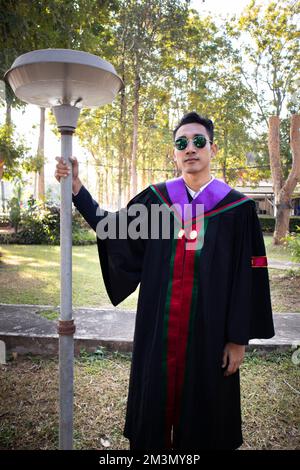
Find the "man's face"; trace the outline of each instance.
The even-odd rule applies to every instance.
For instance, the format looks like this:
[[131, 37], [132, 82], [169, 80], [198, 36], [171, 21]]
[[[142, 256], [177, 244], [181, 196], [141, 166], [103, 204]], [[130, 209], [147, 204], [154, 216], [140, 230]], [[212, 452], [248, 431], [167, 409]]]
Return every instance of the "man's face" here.
[[[208, 132], [204, 126], [198, 123], [190, 123], [181, 126], [177, 131], [175, 136], [175, 140], [183, 136], [189, 139], [187, 147], [183, 150], [179, 150], [174, 147], [174, 158], [177, 163], [178, 168], [184, 173], [192, 174], [205, 172], [205, 170], [209, 169], [211, 158], [217, 153], [217, 146], [209, 142], [210, 138]], [[201, 148], [197, 148], [192, 141], [193, 137], [200, 134], [205, 136], [207, 140], [205, 147]]]

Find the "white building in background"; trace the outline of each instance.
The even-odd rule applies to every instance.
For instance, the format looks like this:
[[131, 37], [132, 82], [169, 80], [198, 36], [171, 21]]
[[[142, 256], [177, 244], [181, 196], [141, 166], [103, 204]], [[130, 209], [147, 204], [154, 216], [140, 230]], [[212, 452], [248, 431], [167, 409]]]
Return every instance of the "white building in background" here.
[[[255, 201], [258, 214], [265, 215], [274, 216], [276, 213], [273, 188], [271, 181], [264, 181], [259, 183], [259, 185], [255, 187], [247, 186], [236, 186], [235, 189], [243, 193], [247, 196], [251, 198]], [[295, 189], [292, 198], [291, 205], [292, 203], [292, 208], [290, 211], [291, 216], [295, 215], [300, 216], [300, 184], [298, 184]]]

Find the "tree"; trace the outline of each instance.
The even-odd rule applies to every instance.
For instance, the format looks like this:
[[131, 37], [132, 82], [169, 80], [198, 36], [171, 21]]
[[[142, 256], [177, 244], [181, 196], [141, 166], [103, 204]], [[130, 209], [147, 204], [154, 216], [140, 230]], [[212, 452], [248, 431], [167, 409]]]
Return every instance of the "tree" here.
[[211, 17], [200, 17], [197, 12], [191, 12], [184, 30], [183, 41], [183, 52], [178, 53], [173, 67], [178, 64], [176, 88], [173, 94], [176, 98], [176, 102], [172, 103], [178, 110], [177, 120], [184, 111], [195, 110], [215, 121], [215, 140], [219, 147], [219, 151], [213, 163], [214, 170], [227, 182], [233, 184], [249, 175], [253, 176], [253, 170], [243, 172], [231, 169], [245, 167], [246, 153], [252, 150], [252, 143], [251, 132], [253, 119], [252, 112], [253, 99], [244, 83], [239, 69], [236, 65], [237, 55], [227, 37], [225, 27], [218, 27]]
[[125, 100], [126, 99], [128, 111], [128, 97], [132, 103], [132, 123], [130, 163], [131, 171], [131, 196], [137, 192], [137, 174], [140, 116], [141, 101], [142, 96], [150, 83], [155, 83], [161, 79], [162, 73], [160, 66], [161, 49], [163, 48], [164, 40], [176, 30], [180, 30], [186, 20], [188, 10], [186, 2], [176, 1], [148, 0], [141, 2], [127, 0], [122, 2], [117, 20], [115, 49], [123, 52], [120, 55], [122, 59], [122, 75], [129, 87], [129, 93], [123, 99], [122, 109], [124, 118]]
[[291, 206], [291, 196], [295, 188], [298, 181], [300, 181], [300, 115], [293, 114], [291, 118], [290, 135], [290, 142], [292, 157], [292, 167], [287, 179], [284, 182], [282, 167], [280, 157], [280, 134], [279, 130], [280, 120], [278, 116], [271, 116], [269, 122], [269, 151], [275, 198], [275, 204], [277, 209], [275, 229], [273, 240], [275, 244], [283, 244], [283, 238], [287, 235], [289, 227], [289, 217]]
[[[125, 2], [116, 19], [114, 40], [106, 50], [106, 58], [113, 61], [125, 84], [125, 88], [109, 109], [109, 115], [103, 108], [103, 114], [97, 111], [83, 112], [78, 128], [77, 134], [84, 145], [90, 148], [96, 138], [98, 143], [93, 149], [93, 162], [97, 160], [98, 176], [106, 180], [114, 168], [118, 166], [118, 193], [126, 203], [128, 187], [132, 193], [136, 192], [132, 184], [129, 186], [128, 172], [131, 168], [131, 183], [140, 173], [139, 188], [144, 187], [155, 179], [167, 179], [174, 176], [176, 171], [172, 157], [172, 149], [171, 130], [184, 112], [194, 109], [213, 118], [217, 122], [216, 137], [221, 149], [217, 163], [222, 165], [223, 175], [231, 183], [237, 181], [242, 175], [229, 169], [230, 166], [240, 167], [245, 165], [246, 152], [253, 149], [254, 140], [250, 135], [252, 98], [244, 84], [232, 58], [233, 51], [222, 30], [216, 26], [211, 18], [200, 18], [197, 12], [187, 9], [183, 2], [171, 10], [172, 16], [162, 15], [152, 42], [148, 43], [151, 29], [156, 23], [151, 19], [150, 10], [148, 22], [149, 29], [147, 34], [141, 31], [141, 18], [147, 18], [144, 6], [160, 3], [146, 1], [138, 6], [130, 2]], [[142, 52], [138, 55], [140, 83], [137, 96], [134, 40]], [[111, 152], [107, 152], [104, 140], [98, 133], [107, 134]], [[251, 170], [246, 173], [253, 179], [258, 177], [258, 171]], [[137, 15], [132, 14], [140, 6], [144, 7]], [[136, 154], [132, 153], [133, 143], [136, 149]], [[110, 125], [104, 124], [107, 118]]]
[[[61, 48], [82, 49], [91, 52], [99, 53], [99, 43], [102, 38], [105, 44], [111, 35], [110, 22], [111, 15], [118, 7], [118, 2], [114, 0], [75, 0], [34, 0], [30, 3], [26, 0], [0, 0], [0, 11], [6, 12], [0, 18], [0, 66], [1, 76], [10, 67], [14, 59], [21, 54], [37, 49], [50, 48]], [[44, 186], [43, 137], [45, 121], [45, 113], [41, 108], [40, 133], [37, 155], [39, 163], [38, 171], [39, 175], [38, 190], [38, 195], [44, 198]], [[21, 104], [14, 95], [8, 84], [5, 84], [6, 120], [7, 124], [11, 124], [11, 106]]]
[[[243, 44], [242, 49], [252, 67], [249, 71], [242, 62], [240, 69], [246, 84], [257, 105], [257, 123], [264, 122], [269, 129], [268, 145], [276, 208], [276, 226], [274, 236], [274, 244], [282, 243], [281, 240], [288, 228], [292, 192], [299, 178], [298, 174], [297, 151], [292, 150], [293, 154], [293, 165], [290, 173], [285, 182], [280, 157], [279, 124], [281, 116], [288, 111], [298, 114], [300, 107], [300, 103], [295, 100], [299, 83], [300, 47], [298, 26], [300, 7], [300, 2], [279, 0], [278, 2], [271, 2], [265, 7], [252, 0], [239, 19], [237, 25], [240, 31], [252, 38], [247, 44]], [[296, 141], [294, 124], [298, 118], [292, 115], [291, 122], [291, 133]], [[237, 31], [232, 26], [231, 31], [233, 36], [238, 37]], [[285, 171], [285, 176], [289, 172]], [[292, 149], [294, 144], [291, 142]]]
[[[3, 124], [5, 125], [0, 126], [0, 180], [4, 176], [6, 180], [11, 180], [15, 178], [21, 178], [22, 165], [29, 161], [28, 149], [25, 145], [21, 138], [17, 137], [14, 129], [12, 125]], [[3, 173], [5, 168], [5, 174]]]
[[[236, 23], [228, 24], [228, 30], [232, 36], [240, 41], [239, 48], [242, 52], [244, 59], [239, 66], [245, 82], [257, 105], [258, 118], [268, 126], [268, 115], [273, 114], [280, 117], [284, 111], [284, 106], [288, 104], [297, 89], [297, 80], [299, 80], [300, 50], [298, 24], [300, 9], [300, 2], [281, 0], [270, 3], [265, 7], [256, 0], [252, 0], [246, 8]], [[300, 106], [298, 102], [298, 111]]]
[[118, 125], [118, 110], [115, 104], [111, 104], [94, 110], [83, 110], [80, 116], [76, 134], [82, 144], [89, 153], [96, 173], [98, 190], [97, 195], [99, 203], [110, 205], [115, 205], [117, 196], [114, 191], [116, 178], [112, 167], [117, 167], [115, 160], [115, 155], [117, 155], [118, 149], [117, 129]]

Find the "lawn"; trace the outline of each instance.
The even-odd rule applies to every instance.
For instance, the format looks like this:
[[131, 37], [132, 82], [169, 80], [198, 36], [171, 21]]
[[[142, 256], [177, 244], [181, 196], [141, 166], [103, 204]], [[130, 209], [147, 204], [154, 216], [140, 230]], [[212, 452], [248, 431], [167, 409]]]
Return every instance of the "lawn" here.
[[[60, 304], [60, 265], [59, 256], [60, 250], [58, 246], [33, 245], [6, 245], [0, 247], [2, 255], [2, 263], [0, 263], [0, 302], [5, 303], [51, 305], [56, 306]], [[77, 307], [82, 306], [108, 308], [112, 306], [106, 293], [99, 265], [97, 249], [96, 245], [73, 247], [73, 305]], [[299, 293], [300, 275], [286, 271], [274, 269], [269, 269], [273, 307], [274, 312], [287, 311], [300, 313], [300, 298]], [[285, 261], [290, 261], [289, 253], [281, 248], [271, 246], [271, 237], [266, 237], [266, 245], [269, 258]], [[136, 309], [138, 290], [117, 307], [120, 309]]]
[[[0, 265], [0, 302], [5, 303], [38, 304], [55, 306], [60, 304], [60, 246], [30, 245], [6, 245], [0, 247], [3, 256]], [[96, 245], [73, 246], [73, 306], [106, 307], [112, 307], [106, 292], [101, 273]], [[121, 309], [136, 309], [138, 290], [118, 306]]]
[[[291, 353], [270, 353], [262, 357], [254, 352], [247, 354], [241, 369], [241, 383], [244, 437], [243, 449], [300, 449], [299, 423], [300, 419], [299, 398], [300, 381], [299, 368], [291, 359]], [[10, 361], [5, 365], [0, 365], [0, 417], [0, 449], [54, 449], [58, 447], [58, 367], [57, 360], [38, 357], [24, 356]], [[74, 437], [74, 449], [128, 449], [128, 442], [122, 435], [125, 414], [130, 363], [130, 357], [106, 353], [99, 356], [83, 354], [76, 359], [75, 366]]]
[[271, 259], [278, 261], [296, 261], [291, 258], [291, 256], [289, 250], [286, 246], [281, 246], [276, 245], [276, 246], [272, 244], [273, 240], [273, 235], [264, 235], [264, 240], [268, 257]]

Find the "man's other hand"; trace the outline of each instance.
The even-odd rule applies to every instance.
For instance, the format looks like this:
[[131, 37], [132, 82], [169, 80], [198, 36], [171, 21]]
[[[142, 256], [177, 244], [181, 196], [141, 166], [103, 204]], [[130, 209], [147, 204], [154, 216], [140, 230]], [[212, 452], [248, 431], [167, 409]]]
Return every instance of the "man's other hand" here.
[[222, 368], [227, 368], [224, 373], [225, 377], [234, 374], [239, 368], [243, 361], [245, 353], [245, 345], [241, 345], [229, 342], [225, 346], [223, 354], [223, 359]]

